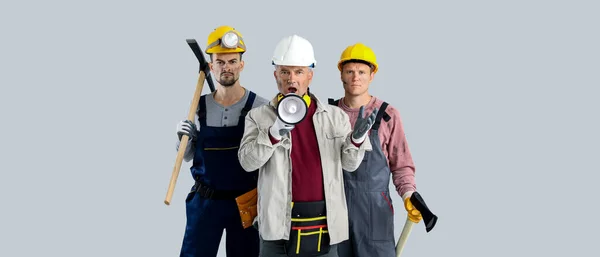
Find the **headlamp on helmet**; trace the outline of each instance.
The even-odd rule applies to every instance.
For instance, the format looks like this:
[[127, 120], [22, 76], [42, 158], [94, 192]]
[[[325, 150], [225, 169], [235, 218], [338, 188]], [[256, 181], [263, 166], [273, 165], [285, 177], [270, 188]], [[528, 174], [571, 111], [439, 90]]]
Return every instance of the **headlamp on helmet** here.
[[220, 44], [222, 48], [235, 49], [239, 47], [239, 48], [246, 49], [244, 45], [240, 43], [240, 37], [236, 32], [232, 30], [227, 32], [223, 34], [223, 36], [212, 43], [208, 46], [207, 45], [207, 49], [209, 49], [215, 46]]
[[225, 33], [222, 38], [221, 41], [222, 46], [228, 48], [235, 48], [238, 46], [239, 40], [238, 34], [232, 31], [228, 31], [230, 32]]

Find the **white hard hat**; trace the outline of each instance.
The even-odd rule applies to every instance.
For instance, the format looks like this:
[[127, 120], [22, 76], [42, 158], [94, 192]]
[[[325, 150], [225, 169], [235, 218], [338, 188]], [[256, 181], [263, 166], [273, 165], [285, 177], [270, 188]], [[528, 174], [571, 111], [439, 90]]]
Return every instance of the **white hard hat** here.
[[315, 67], [316, 63], [314, 56], [314, 51], [311, 43], [306, 39], [296, 35], [292, 35], [284, 38], [278, 43], [275, 49], [272, 60], [273, 65], [298, 66], [304, 66]]

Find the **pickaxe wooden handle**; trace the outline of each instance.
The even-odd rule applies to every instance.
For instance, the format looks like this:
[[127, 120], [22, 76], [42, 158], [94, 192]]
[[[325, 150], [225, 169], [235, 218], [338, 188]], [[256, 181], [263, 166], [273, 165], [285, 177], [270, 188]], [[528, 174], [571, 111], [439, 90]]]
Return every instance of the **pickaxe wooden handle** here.
[[[437, 221], [437, 216], [430, 211], [425, 202], [421, 196], [418, 192], [414, 192], [410, 197], [410, 201], [415, 208], [420, 212], [423, 218], [424, 223], [426, 227], [426, 231], [429, 232], [433, 229]], [[412, 229], [412, 226], [416, 223], [412, 222], [407, 216], [407, 218], [398, 242], [396, 246], [396, 257], [400, 257], [409, 235]]]
[[[205, 79], [208, 83], [211, 91], [214, 91], [214, 85], [211, 77], [210, 76], [210, 69], [202, 51], [201, 50], [195, 39], [187, 39], [186, 41], [196, 56], [200, 64], [200, 70], [195, 92], [192, 100], [187, 119], [194, 122]], [[174, 168], [171, 177], [166, 197], [164, 201], [165, 205], [170, 205], [177, 179], [180, 171], [185, 151], [187, 147], [189, 139], [188, 135], [183, 135], [179, 147]]]

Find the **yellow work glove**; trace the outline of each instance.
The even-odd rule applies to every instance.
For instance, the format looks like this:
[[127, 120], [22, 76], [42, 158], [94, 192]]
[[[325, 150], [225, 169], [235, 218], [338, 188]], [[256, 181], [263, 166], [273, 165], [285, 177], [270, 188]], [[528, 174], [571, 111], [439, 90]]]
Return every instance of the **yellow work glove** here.
[[408, 218], [414, 223], [418, 223], [422, 220], [422, 216], [420, 212], [414, 207], [410, 200], [412, 193], [413, 192], [409, 192], [404, 195], [404, 206], [407, 211]]

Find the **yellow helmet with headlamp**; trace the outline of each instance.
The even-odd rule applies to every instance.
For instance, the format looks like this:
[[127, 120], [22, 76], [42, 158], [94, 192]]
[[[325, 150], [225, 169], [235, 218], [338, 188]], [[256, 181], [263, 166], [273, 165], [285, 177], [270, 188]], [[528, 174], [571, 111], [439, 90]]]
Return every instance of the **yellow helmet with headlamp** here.
[[230, 26], [225, 25], [217, 28], [209, 34], [207, 41], [207, 46], [205, 51], [207, 54], [218, 53], [244, 53], [246, 50], [246, 46], [244, 41], [243, 41], [241, 33]]

